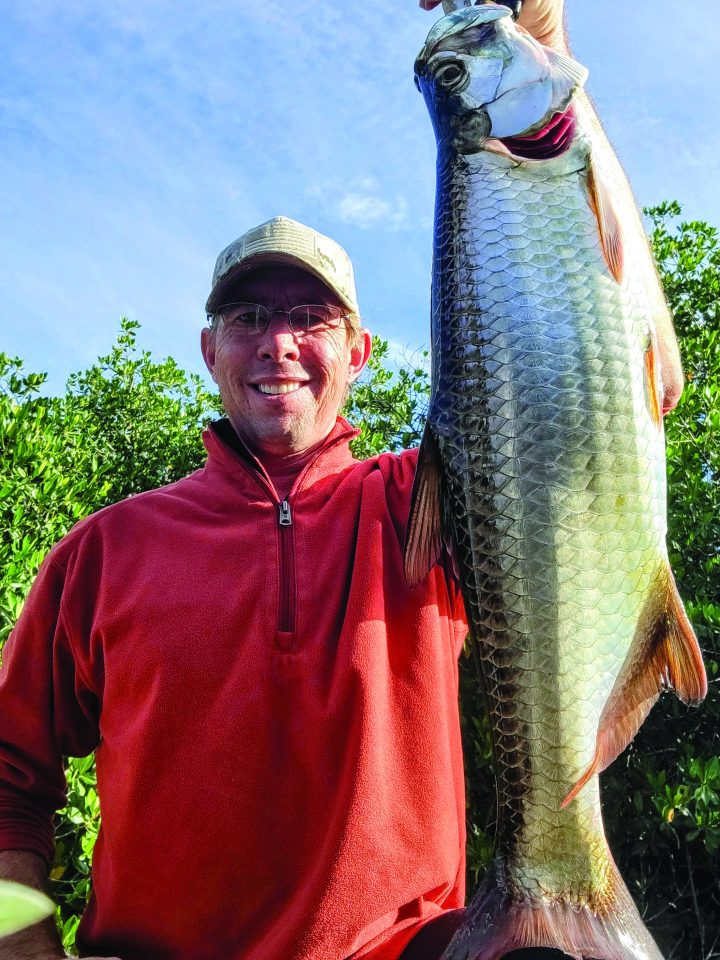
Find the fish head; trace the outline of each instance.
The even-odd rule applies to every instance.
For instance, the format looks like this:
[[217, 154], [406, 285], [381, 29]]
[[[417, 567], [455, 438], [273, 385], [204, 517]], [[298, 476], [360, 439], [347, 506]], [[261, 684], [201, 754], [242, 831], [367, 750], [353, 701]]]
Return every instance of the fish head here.
[[555, 115], [564, 113], [587, 76], [587, 70], [569, 58], [541, 45], [515, 24], [508, 6], [490, 2], [453, 11], [434, 24], [415, 63], [415, 82], [425, 99], [439, 143], [450, 141], [460, 153], [471, 153], [483, 149], [488, 139], [516, 138], [531, 135], [543, 129]]

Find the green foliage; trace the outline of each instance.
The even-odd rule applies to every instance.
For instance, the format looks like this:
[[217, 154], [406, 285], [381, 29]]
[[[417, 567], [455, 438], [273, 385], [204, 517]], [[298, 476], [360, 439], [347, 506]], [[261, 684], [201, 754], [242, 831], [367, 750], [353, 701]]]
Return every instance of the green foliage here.
[[24, 374], [21, 361], [0, 354], [0, 522], [2, 526], [0, 553], [0, 642], [4, 641], [20, 611], [24, 598], [46, 552], [74, 523], [106, 500], [109, 483], [94, 454], [84, 443], [86, 421], [80, 413], [76, 414], [63, 399], [37, 397], [37, 392], [45, 379], [44, 375]]
[[50, 874], [54, 899], [60, 904], [57, 918], [66, 950], [73, 948], [78, 924], [90, 893], [90, 870], [92, 853], [100, 825], [100, 810], [96, 787], [94, 755], [83, 758], [70, 758], [66, 767], [67, 786], [67, 805], [60, 813], [56, 829], [56, 851]]
[[138, 352], [136, 344], [137, 322], [124, 319], [121, 323], [121, 332], [111, 352], [86, 371], [69, 377], [66, 401], [89, 423], [90, 435], [85, 438], [86, 445], [91, 444], [97, 460], [108, 472], [109, 485], [106, 503], [115, 502], [132, 494], [168, 483], [186, 475], [203, 463], [205, 456], [198, 425], [220, 412], [219, 399], [206, 391], [199, 376], [185, 374], [171, 357], [159, 363], [153, 361], [148, 351]]
[[361, 460], [385, 451], [399, 451], [419, 444], [424, 426], [424, 415], [429, 394], [429, 378], [423, 364], [428, 355], [426, 351], [421, 354], [419, 363], [405, 366], [394, 372], [388, 367], [388, 343], [373, 336], [373, 351], [365, 372], [358, 383], [353, 387], [343, 412], [351, 422], [361, 428], [361, 434], [352, 444], [353, 454]]
[[21, 608], [23, 600], [46, 552], [82, 517], [128, 495], [178, 479], [202, 463], [204, 456], [197, 424], [218, 410], [218, 399], [205, 391], [198, 376], [187, 376], [171, 358], [156, 364], [147, 352], [138, 353], [136, 341], [137, 322], [122, 320], [119, 338], [110, 353], [84, 372], [70, 376], [65, 396], [48, 398], [37, 395], [46, 375], [24, 373], [22, 362], [0, 353], [0, 521], [2, 527], [0, 597], [0, 643], [5, 639]]

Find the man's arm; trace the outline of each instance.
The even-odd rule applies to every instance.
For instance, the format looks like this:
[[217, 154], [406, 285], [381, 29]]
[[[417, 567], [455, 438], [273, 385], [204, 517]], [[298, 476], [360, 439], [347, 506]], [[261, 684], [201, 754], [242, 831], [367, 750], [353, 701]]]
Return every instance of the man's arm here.
[[[684, 378], [679, 347], [659, 280], [656, 275], [656, 283], [648, 282], [649, 308], [655, 322], [658, 351], [663, 387], [663, 413], [667, 413], [677, 405], [683, 390]], [[628, 230], [639, 231], [645, 240], [645, 231], [637, 211], [637, 205], [624, 172], [605, 134], [593, 105], [587, 95], [581, 93], [579, 99], [598, 136], [598, 160], [610, 175], [617, 192], [618, 207], [622, 215], [621, 222]], [[518, 23], [541, 43], [566, 54], [570, 53], [567, 33], [564, 24], [564, 0], [524, 0]], [[424, 10], [433, 10], [441, 4], [442, 0], [418, 0]], [[648, 277], [652, 270], [648, 266]]]
[[[47, 861], [53, 856], [52, 812], [66, 803], [62, 755], [85, 756], [95, 748], [98, 738], [95, 698], [86, 690], [73, 658], [73, 648], [61, 623], [60, 611], [65, 579], [63, 566], [47, 558], [26, 600], [22, 615], [3, 650], [0, 691], [3, 708], [0, 714], [0, 877], [46, 892], [48, 877]], [[66, 957], [52, 917], [0, 941], [0, 960], [55, 960]]]

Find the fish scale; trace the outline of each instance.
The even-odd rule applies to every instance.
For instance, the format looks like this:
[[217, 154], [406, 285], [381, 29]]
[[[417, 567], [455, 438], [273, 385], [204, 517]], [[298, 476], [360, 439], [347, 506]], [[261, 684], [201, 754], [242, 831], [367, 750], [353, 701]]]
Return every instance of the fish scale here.
[[[495, 861], [446, 955], [447, 960], [495, 960], [517, 946], [556, 946], [580, 958], [656, 960], [660, 957], [616, 869], [604, 836], [597, 773], [618, 754], [635, 732], [663, 686], [674, 686], [685, 700], [698, 700], [705, 693], [702, 660], [669, 572], [665, 542], [664, 442], [658, 404], [653, 321], [648, 306], [642, 247], [628, 239], [622, 260], [612, 208], [593, 164], [593, 132], [578, 110], [577, 127], [562, 153], [528, 163], [488, 137], [494, 123], [509, 125], [500, 103], [534, 130], [569, 105], [584, 74], [581, 67], [517, 34], [506, 11], [492, 3], [452, 13], [434, 26], [415, 67], [439, 139], [432, 293], [432, 395], [415, 484], [406, 548], [406, 573], [415, 583], [438, 558], [442, 542], [455, 560], [489, 714], [498, 799]], [[517, 64], [545, 85], [551, 113], [534, 119], [505, 75], [519, 76]], [[480, 86], [472, 74], [482, 57], [501, 59], [503, 71], [479, 68]], [[486, 113], [473, 90], [488, 95], [489, 76], [499, 85]]]

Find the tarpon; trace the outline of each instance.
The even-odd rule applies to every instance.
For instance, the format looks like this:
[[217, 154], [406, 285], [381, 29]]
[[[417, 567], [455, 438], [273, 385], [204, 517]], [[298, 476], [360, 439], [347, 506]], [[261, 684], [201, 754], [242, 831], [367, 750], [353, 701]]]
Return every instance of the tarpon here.
[[432, 394], [415, 483], [406, 547], [406, 575], [415, 584], [447, 549], [460, 579], [472, 641], [479, 656], [492, 731], [498, 798], [496, 857], [463, 925], [445, 954], [446, 960], [496, 960], [512, 949], [543, 945], [597, 960], [658, 960], [660, 956], [611, 857], [603, 832], [598, 776], [629, 744], [663, 688], [673, 689], [688, 704], [703, 699], [707, 686], [702, 657], [675, 585], [667, 554], [662, 392], [649, 249], [637, 231], [624, 229], [611, 172], [599, 168], [598, 134], [577, 99], [588, 72], [572, 59], [542, 46], [516, 27], [507, 6], [491, 3], [457, 9], [434, 25], [416, 62], [416, 81], [426, 100], [438, 143], [432, 298]]

